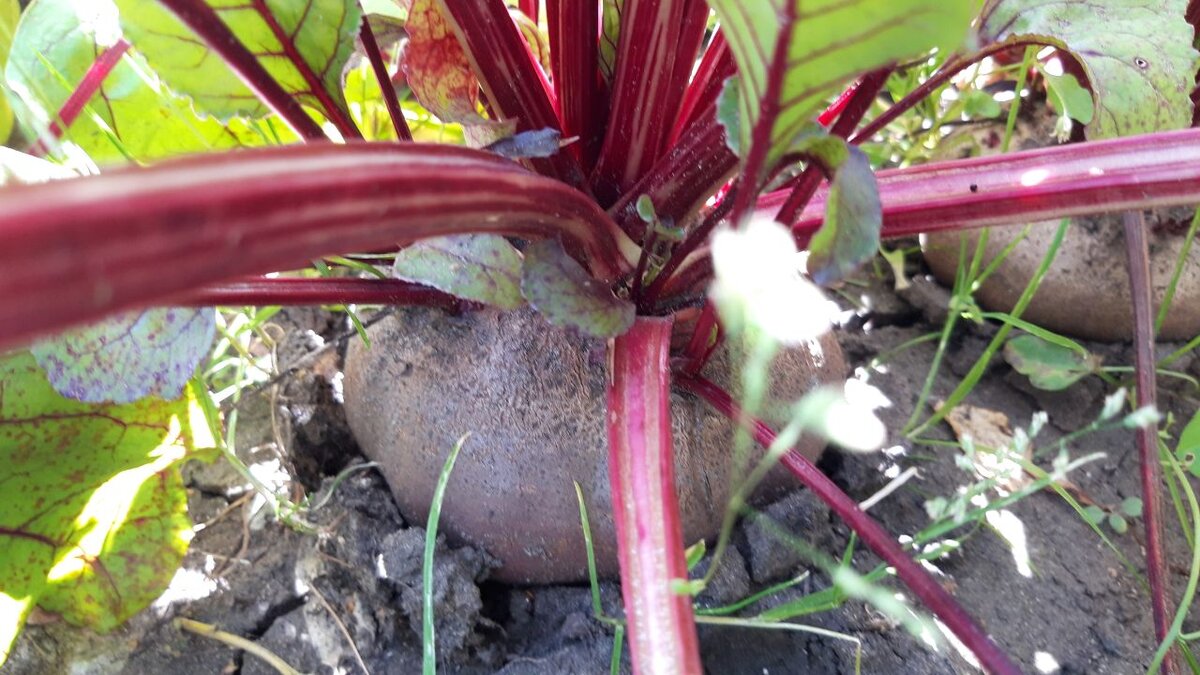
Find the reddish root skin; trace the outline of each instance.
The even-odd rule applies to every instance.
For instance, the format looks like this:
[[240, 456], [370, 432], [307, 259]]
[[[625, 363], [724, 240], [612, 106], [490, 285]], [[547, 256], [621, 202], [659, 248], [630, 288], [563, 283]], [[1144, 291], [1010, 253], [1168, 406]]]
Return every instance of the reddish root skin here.
[[[1021, 671], [962, 607], [940, 584], [901, 549], [893, 536], [858, 507], [857, 503], [848, 496], [806, 458], [792, 450], [783, 456], [783, 464], [851, 527], [867, 545], [889, 565], [894, 566], [897, 575], [935, 616], [972, 652], [987, 671], [999, 675], [1018, 675]], [[744, 421], [747, 429], [758, 443], [767, 448], [775, 439], [775, 433], [762, 421], [746, 417], [727, 392], [701, 377], [677, 374], [675, 384], [699, 396], [731, 420]]]
[[[1174, 612], [1170, 598], [1162, 520], [1162, 473], [1158, 448], [1157, 425], [1148, 425], [1135, 430], [1135, 436], [1139, 454], [1148, 581], [1150, 586], [1152, 614], [1156, 637], [1160, 643], [1167, 638]], [[1128, 269], [1131, 287], [1134, 335], [1136, 393], [1138, 408], [1156, 405], [1155, 342], [1149, 252], [1143, 216], [1141, 210], [1125, 212], [1123, 219]], [[1180, 672], [1177, 650], [1171, 648], [1162, 664], [1162, 674], [1176, 675]]]
[[607, 390], [610, 481], [624, 604], [633, 665], [635, 674], [690, 674], [702, 672], [691, 595], [674, 593], [673, 582], [687, 579], [688, 574], [674, 478], [670, 393], [669, 355], [672, 326], [671, 317], [639, 317], [628, 332], [610, 342], [610, 375]]

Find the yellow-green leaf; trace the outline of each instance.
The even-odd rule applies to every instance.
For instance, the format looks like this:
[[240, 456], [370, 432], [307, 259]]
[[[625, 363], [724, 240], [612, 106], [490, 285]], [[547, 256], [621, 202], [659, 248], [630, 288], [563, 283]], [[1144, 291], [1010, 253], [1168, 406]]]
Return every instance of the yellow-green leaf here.
[[[793, 138], [810, 122], [824, 101], [856, 76], [893, 61], [916, 56], [933, 47], [956, 48], [965, 40], [978, 3], [966, 0], [708, 0], [719, 19], [736, 62], [740, 77], [740, 146], [748, 152], [752, 133], [764, 109], [773, 114], [766, 167], [770, 167], [786, 152]], [[776, 95], [767, 101], [768, 84], [773, 68], [781, 77]]]
[[186, 511], [186, 493], [176, 466], [194, 448], [212, 444], [199, 410], [186, 399], [171, 401], [149, 398], [130, 405], [87, 405], [58, 396], [28, 353], [14, 353], [0, 359], [0, 461], [6, 469], [0, 484], [6, 496], [0, 502], [0, 664], [5, 659], [29, 612], [37, 605], [71, 622], [103, 633], [113, 629], [154, 600], [167, 586], [187, 549], [191, 527]]

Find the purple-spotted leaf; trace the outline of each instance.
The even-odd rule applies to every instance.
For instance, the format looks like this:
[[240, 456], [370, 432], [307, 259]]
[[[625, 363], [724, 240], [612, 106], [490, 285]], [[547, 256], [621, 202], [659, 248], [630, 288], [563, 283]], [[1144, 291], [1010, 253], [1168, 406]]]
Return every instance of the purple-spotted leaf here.
[[393, 276], [399, 279], [428, 285], [455, 296], [508, 310], [517, 308], [525, 304], [521, 291], [522, 258], [519, 252], [501, 235], [478, 234], [428, 238], [419, 241], [398, 252], [393, 268]]
[[[342, 90], [343, 69], [352, 54], [363, 16], [356, 0], [194, 0], [197, 4], [208, 5], [282, 87], [305, 105], [319, 111], [340, 127], [349, 118]], [[263, 116], [268, 110], [232, 70], [161, 3], [144, 0], [115, 0], [120, 10], [122, 27], [130, 40], [162, 78], [176, 91], [191, 98], [198, 111], [224, 119], [239, 115]]]
[[31, 349], [54, 388], [63, 395], [76, 400], [93, 403], [130, 403], [147, 396], [177, 398], [211, 346], [215, 333], [215, 310], [211, 308], [154, 308], [111, 317], [99, 323], [74, 329], [56, 337], [38, 342]]
[[192, 449], [212, 446], [202, 414], [187, 398], [172, 401], [150, 398], [127, 405], [97, 405], [80, 403], [57, 395], [29, 353], [13, 353], [0, 359], [0, 462], [5, 468], [0, 513], [0, 665], [30, 612], [36, 605], [75, 624], [101, 632], [110, 631], [154, 600], [166, 588], [185, 554], [193, 527], [187, 515], [187, 496], [176, 466]]
[[597, 338], [608, 338], [623, 334], [632, 326], [637, 311], [632, 303], [616, 297], [606, 285], [590, 277], [578, 262], [571, 258], [556, 239], [548, 239], [529, 243], [524, 252], [525, 260], [522, 272], [521, 291], [529, 303], [553, 325], [574, 330]]
[[[751, 138], [761, 116], [769, 115], [765, 168], [771, 168], [787, 151], [793, 139], [812, 118], [828, 97], [857, 75], [893, 61], [919, 56], [933, 46], [955, 49], [968, 35], [970, 22], [978, 6], [977, 2], [936, 0], [708, 0], [720, 23], [738, 67], [740, 78], [740, 147], [750, 153]], [[768, 101], [768, 90], [775, 92]]]
[[804, 142], [794, 144], [792, 149], [807, 155], [824, 166], [827, 173], [832, 175], [823, 225], [810, 241], [807, 268], [814, 281], [823, 286], [842, 279], [877, 252], [882, 224], [881, 205], [876, 181], [867, 156], [860, 150], [837, 137], [822, 134], [808, 137]]
[[1081, 63], [1093, 94], [1094, 116], [1085, 129], [1089, 138], [1096, 139], [1189, 127], [1192, 121], [1191, 97], [1197, 66], [1197, 53], [1193, 46], [1193, 28], [1185, 18], [1189, 0], [1076, 0], [1072, 2], [1046, 2], [1042, 0], [989, 0], [983, 9], [979, 30], [982, 43], [1026, 43], [1030, 41], [1056, 46], [1072, 53]]

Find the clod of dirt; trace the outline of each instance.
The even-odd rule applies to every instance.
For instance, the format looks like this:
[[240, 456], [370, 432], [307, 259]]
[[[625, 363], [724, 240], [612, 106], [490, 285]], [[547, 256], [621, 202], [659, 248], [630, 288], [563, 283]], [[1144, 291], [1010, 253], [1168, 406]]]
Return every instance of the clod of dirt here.
[[[1132, 312], [1121, 214], [1073, 218], [1053, 264], [1022, 318], [1046, 329], [1081, 338], [1108, 341], [1128, 341], [1132, 335]], [[1048, 250], [1059, 220], [1038, 222], [975, 293], [976, 302], [989, 311], [1010, 312]], [[1154, 309], [1156, 314], [1173, 274], [1194, 209], [1179, 207], [1146, 212]], [[1171, 307], [1159, 333], [1160, 340], [1188, 340], [1200, 332], [1200, 247], [1193, 246], [1183, 269]], [[940, 283], [952, 287], [959, 262], [960, 238], [966, 239], [967, 264], [975, 249], [979, 231], [959, 233], [933, 233], [923, 236], [924, 257]], [[1022, 117], [1014, 132], [1012, 149], [1033, 149], [1053, 144], [1054, 115], [1043, 104]], [[1003, 124], [950, 135], [956, 142], [943, 142], [947, 156], [991, 155], [999, 151], [999, 138], [1003, 136]], [[1020, 235], [1024, 222], [1010, 226], [990, 228], [982, 270]]]
[[[435, 310], [411, 308], [371, 328], [372, 349], [352, 342], [346, 358], [344, 387], [347, 419], [365, 455], [379, 463], [407, 520], [424, 522], [446, 454], [461, 435], [471, 432], [449, 481], [440, 522], [453, 541], [478, 545], [503, 563], [494, 576], [501, 581], [528, 583], [577, 581], [586, 578], [586, 556], [573, 480], [581, 485], [589, 512], [600, 574], [609, 577], [617, 572], [615, 533], [611, 516], [605, 424], [605, 343], [551, 328], [529, 309], [506, 313], [484, 311], [456, 317]], [[674, 394], [672, 404], [677, 463], [675, 476], [686, 542], [714, 537], [730, 492], [728, 466], [733, 427], [695, 398]], [[773, 392], [778, 399], [794, 401], [815, 385], [842, 380], [845, 367], [837, 341], [829, 334], [808, 348], [789, 351], [775, 362]], [[730, 381], [730, 359], [722, 353], [705, 374], [723, 386]], [[767, 480], [766, 493], [791, 482], [779, 469]], [[813, 438], [800, 445], [806, 456], [817, 457], [822, 446]]]
[[[485, 579], [494, 562], [476, 549], [468, 547], [449, 550], [440, 536], [434, 554], [433, 591], [436, 646], [440, 659], [466, 648], [468, 641], [477, 638], [475, 628], [480, 619], [483, 603], [477, 583]], [[425, 529], [416, 527], [395, 532], [384, 540], [380, 556], [380, 566], [386, 579], [400, 591], [401, 610], [419, 639], [423, 630], [422, 573]]]

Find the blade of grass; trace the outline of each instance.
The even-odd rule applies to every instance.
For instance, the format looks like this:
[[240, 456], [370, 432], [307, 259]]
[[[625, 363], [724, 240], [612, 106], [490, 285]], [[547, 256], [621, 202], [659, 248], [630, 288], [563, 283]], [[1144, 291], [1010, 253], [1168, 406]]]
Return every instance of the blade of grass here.
[[439, 475], [434, 492], [426, 527], [422, 574], [422, 667], [424, 675], [435, 675], [437, 671], [433, 598], [434, 592], [434, 554], [436, 546], [438, 522], [446, 488], [456, 460], [464, 444], [470, 436], [469, 432], [459, 438], [449, 454]]
[[[1192, 602], [1196, 595], [1197, 587], [1200, 582], [1200, 548], [1193, 546], [1189, 577], [1177, 611], [1167, 633], [1156, 652], [1147, 671], [1149, 675], [1155, 675], [1165, 663], [1170, 649], [1182, 633], [1183, 624], [1192, 606]], [[1187, 477], [1180, 468], [1176, 459], [1160, 444], [1160, 455], [1167, 458], [1167, 462], [1187, 497], [1193, 526], [1192, 541], [1200, 541], [1200, 505]]]
[[[947, 397], [945, 403], [924, 422], [915, 428], [905, 430], [904, 435], [909, 438], [915, 437], [939, 422], [972, 391], [985, 372], [995, 354], [1003, 345], [1012, 328], [1011, 324], [1005, 323], [1000, 328], [986, 349], [954, 391]], [[1019, 318], [1023, 313], [1035, 294], [1056, 256], [1070, 223], [1070, 219], [1062, 219], [1043, 259], [1010, 313], [1012, 317]]]
[[1160, 332], [1176, 293], [1178, 283], [1187, 264], [1191, 248], [1195, 239], [1200, 221], [1200, 209], [1197, 209], [1192, 219], [1183, 244], [1175, 265], [1172, 276], [1167, 288], [1156, 318], [1154, 326], [1156, 335]]

